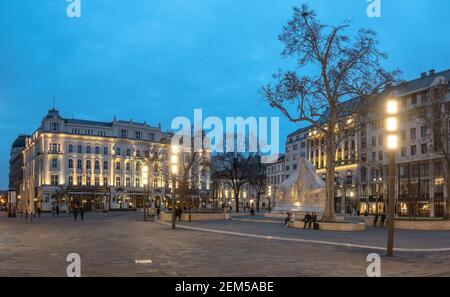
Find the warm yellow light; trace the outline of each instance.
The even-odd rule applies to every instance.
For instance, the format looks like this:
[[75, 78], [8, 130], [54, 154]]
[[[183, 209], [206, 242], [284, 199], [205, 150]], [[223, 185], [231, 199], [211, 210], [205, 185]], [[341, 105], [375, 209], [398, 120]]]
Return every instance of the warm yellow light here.
[[179, 147], [176, 145], [174, 145], [171, 147], [172, 153], [177, 154], [179, 151]]
[[393, 131], [397, 131], [398, 128], [397, 119], [396, 117], [390, 117], [386, 119], [386, 130], [391, 132]]
[[178, 162], [178, 156], [176, 155], [172, 155], [171, 158], [171, 163], [173, 164], [177, 164]]
[[178, 166], [177, 165], [173, 165], [172, 164], [171, 169], [172, 174], [177, 174], [178, 170]]
[[389, 99], [387, 103], [387, 113], [390, 114], [397, 114], [398, 112], [398, 104], [397, 100], [393, 99]]
[[387, 145], [388, 149], [397, 149], [398, 147], [398, 139], [397, 135], [388, 135], [387, 140]]

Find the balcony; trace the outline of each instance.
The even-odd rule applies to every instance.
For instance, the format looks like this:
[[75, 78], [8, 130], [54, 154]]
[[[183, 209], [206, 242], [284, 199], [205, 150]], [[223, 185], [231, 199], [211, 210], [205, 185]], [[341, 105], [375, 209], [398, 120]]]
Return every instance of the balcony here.
[[52, 155], [57, 154], [62, 154], [62, 152], [57, 150], [48, 150], [49, 151], [46, 153], [50, 154], [54, 154]]

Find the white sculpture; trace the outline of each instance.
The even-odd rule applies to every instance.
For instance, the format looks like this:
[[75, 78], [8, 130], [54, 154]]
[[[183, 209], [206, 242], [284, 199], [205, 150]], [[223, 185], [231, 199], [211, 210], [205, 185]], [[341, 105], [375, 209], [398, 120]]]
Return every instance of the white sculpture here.
[[309, 162], [303, 158], [301, 158], [298, 163], [297, 171], [295, 172], [279, 186], [275, 194], [275, 204], [274, 211], [281, 212], [291, 211], [300, 212], [313, 212], [322, 213], [325, 206], [326, 198], [326, 184], [316, 173], [315, 167]]

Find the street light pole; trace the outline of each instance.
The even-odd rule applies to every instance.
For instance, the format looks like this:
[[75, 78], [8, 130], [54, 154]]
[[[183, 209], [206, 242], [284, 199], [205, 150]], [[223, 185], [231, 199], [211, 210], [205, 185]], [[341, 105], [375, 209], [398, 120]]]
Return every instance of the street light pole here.
[[395, 227], [395, 152], [390, 150], [389, 155], [389, 163], [388, 192], [389, 206], [388, 229], [388, 233], [387, 252], [387, 256], [393, 256], [394, 229]]
[[389, 168], [388, 179], [388, 196], [389, 206], [388, 229], [387, 252], [387, 256], [393, 256], [394, 236], [395, 220], [395, 158], [396, 151], [398, 147], [398, 135], [396, 135], [398, 128], [398, 120], [397, 116], [398, 110], [398, 104], [397, 100], [390, 98], [392, 99], [388, 99], [387, 106], [387, 112], [388, 116], [386, 119], [386, 129], [388, 132], [387, 141], [387, 145], [389, 152], [389, 163], [388, 170]]
[[176, 203], [175, 191], [176, 185], [176, 179], [175, 179], [178, 169], [178, 147], [176, 146], [172, 146], [171, 151], [172, 149], [171, 162], [171, 168], [170, 168], [172, 180], [172, 229], [175, 230], [176, 228], [176, 213], [175, 209]]

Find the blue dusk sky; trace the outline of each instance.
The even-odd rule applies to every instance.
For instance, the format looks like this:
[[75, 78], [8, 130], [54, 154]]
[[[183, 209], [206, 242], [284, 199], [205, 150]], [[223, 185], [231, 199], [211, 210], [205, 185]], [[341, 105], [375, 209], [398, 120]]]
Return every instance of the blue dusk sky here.
[[[259, 87], [271, 81], [271, 75], [279, 68], [287, 68], [292, 61], [284, 61], [280, 56], [281, 46], [276, 37], [292, 15], [292, 7], [302, 5], [303, 1], [275, 0], [81, 0], [81, 18], [67, 18], [66, 13], [67, 0], [2, 0], [0, 7], [0, 189], [6, 189], [8, 184], [8, 164], [11, 144], [19, 133], [33, 133], [52, 104], [52, 98], [56, 96], [56, 106], [63, 117], [110, 121], [116, 116], [120, 119], [142, 121], [155, 125], [161, 122], [163, 129], [168, 129], [173, 118], [180, 115], [193, 118], [193, 108], [203, 108], [204, 116], [280, 116], [280, 146], [288, 134], [299, 127], [285, 120], [279, 112], [269, 107], [256, 92]], [[450, 0], [381, 0], [381, 18], [369, 18], [366, 14], [367, 0], [309, 0], [310, 6], [316, 10], [322, 21], [328, 24], [336, 24], [348, 18], [353, 21], [353, 29], [371, 28], [379, 33], [380, 48], [391, 55], [385, 65], [389, 69], [400, 68], [405, 79], [417, 78], [421, 72], [434, 68], [438, 71], [450, 68], [450, 40], [448, 36]]]

